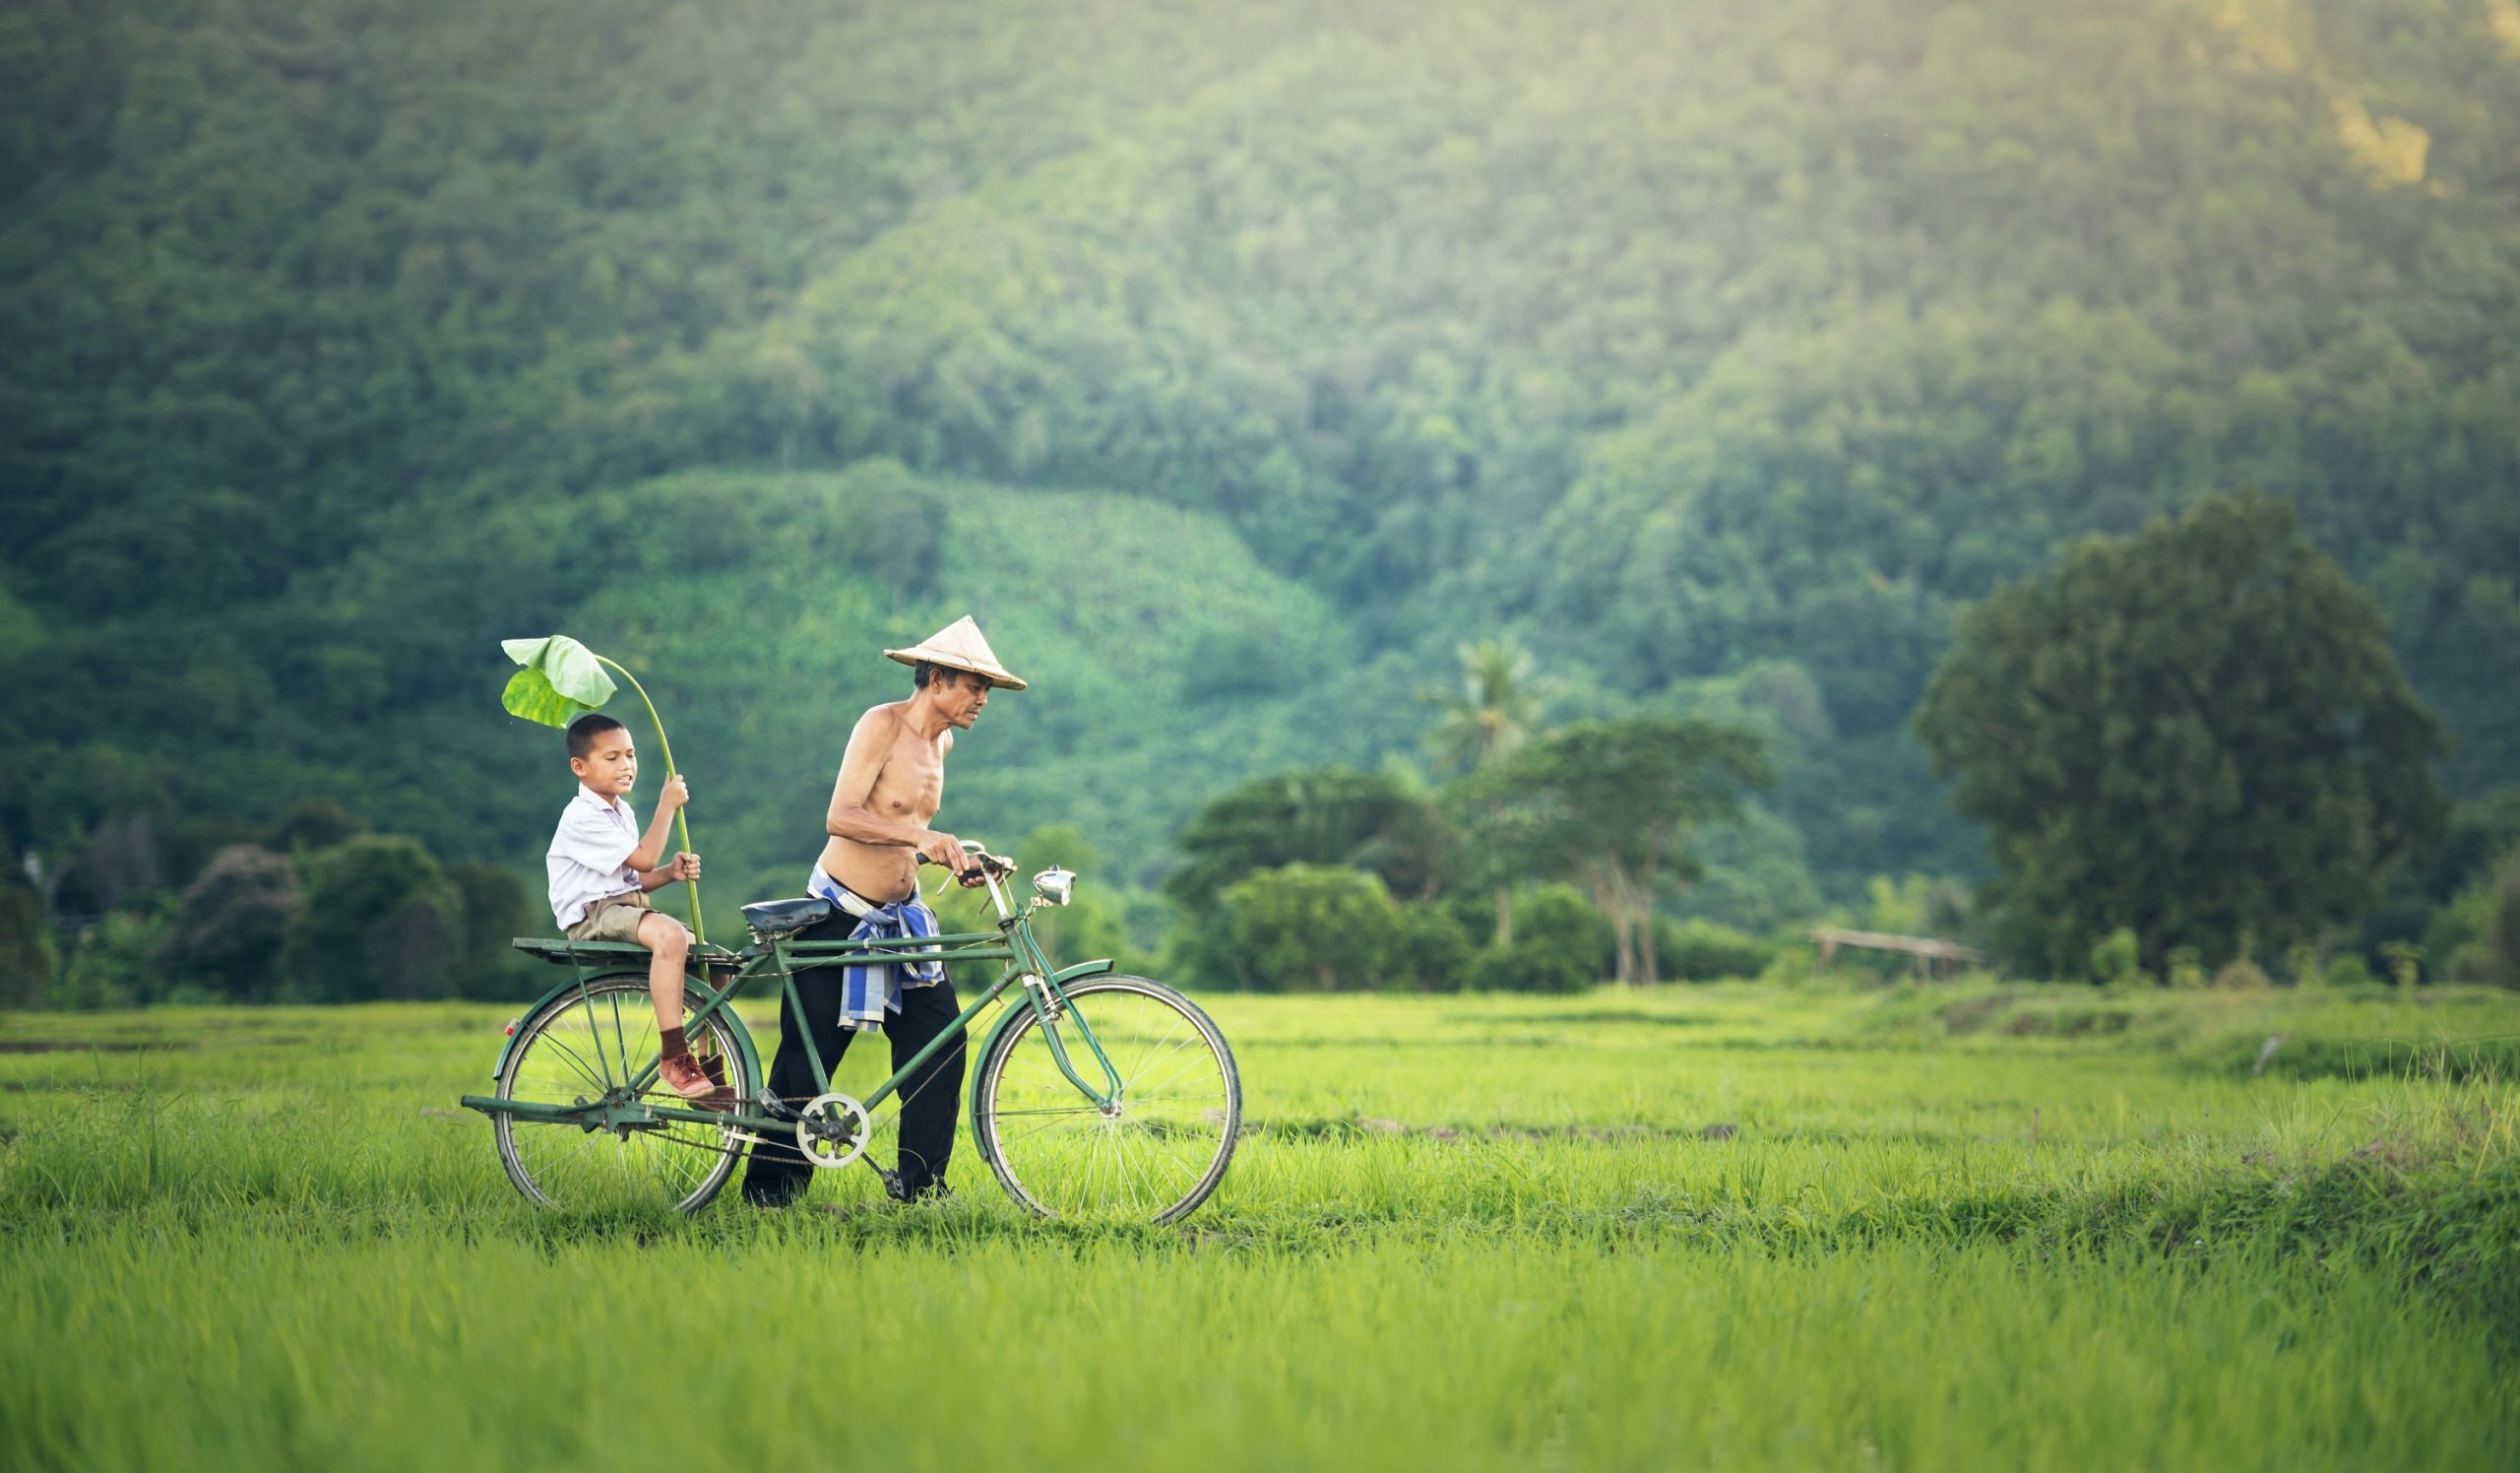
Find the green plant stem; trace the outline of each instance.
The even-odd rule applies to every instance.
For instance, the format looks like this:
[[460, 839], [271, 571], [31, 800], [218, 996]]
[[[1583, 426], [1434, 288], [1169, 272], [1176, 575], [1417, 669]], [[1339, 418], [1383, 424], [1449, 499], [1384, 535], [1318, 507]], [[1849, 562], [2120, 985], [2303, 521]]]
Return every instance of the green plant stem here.
[[[668, 736], [653, 703], [634, 674], [616, 662], [597, 654], [598, 662], [621, 675], [629, 683], [644, 705], [657, 732], [668, 782], [677, 774]], [[697, 880], [686, 880], [689, 890], [692, 927], [698, 943], [706, 947], [705, 926]], [[683, 852], [692, 852], [685, 811], [678, 807], [675, 815], [677, 836]]]

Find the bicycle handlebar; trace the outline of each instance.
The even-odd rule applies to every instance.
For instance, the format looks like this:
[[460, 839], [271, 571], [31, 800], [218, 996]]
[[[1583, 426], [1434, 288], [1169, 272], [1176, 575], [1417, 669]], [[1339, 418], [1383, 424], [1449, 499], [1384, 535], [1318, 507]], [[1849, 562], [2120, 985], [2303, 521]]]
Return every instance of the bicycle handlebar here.
[[965, 888], [977, 888], [985, 884], [990, 875], [1008, 875], [1014, 871], [1015, 863], [1012, 858], [990, 854], [981, 846], [971, 841], [962, 841], [961, 846], [968, 857], [977, 862], [973, 867], [957, 875], [956, 882]]

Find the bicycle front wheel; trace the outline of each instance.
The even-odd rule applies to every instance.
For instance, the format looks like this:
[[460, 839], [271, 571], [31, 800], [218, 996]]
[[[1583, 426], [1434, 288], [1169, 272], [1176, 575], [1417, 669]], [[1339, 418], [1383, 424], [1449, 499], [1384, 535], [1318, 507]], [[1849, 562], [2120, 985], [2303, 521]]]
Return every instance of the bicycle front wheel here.
[[[547, 1105], [611, 1105], [616, 1124], [536, 1121], [494, 1113], [494, 1134], [502, 1161], [517, 1189], [536, 1202], [571, 1210], [670, 1209], [695, 1213], [721, 1189], [741, 1153], [741, 1138], [730, 1125], [638, 1119], [645, 1105], [689, 1106], [659, 1078], [634, 1094], [629, 1078], [659, 1055], [661, 1041], [647, 980], [641, 975], [604, 977], [554, 998], [527, 1021], [497, 1082], [501, 1098]], [[713, 1015], [701, 1029], [687, 1027], [693, 1000], [685, 996], [686, 1035], [692, 1054], [741, 1101], [750, 1101], [757, 1083], [749, 1077], [726, 1009]]]
[[1229, 1164], [1240, 1124], [1240, 1095], [1237, 1068], [1223, 1036], [1206, 1014], [1180, 993], [1149, 979], [1107, 974], [1065, 988], [1067, 1006], [1049, 1025], [1030, 1007], [995, 1040], [980, 1063], [974, 1096], [975, 1142], [1006, 1190], [1024, 1205], [1048, 1218], [1106, 1216], [1165, 1224], [1186, 1215], [1213, 1193]]

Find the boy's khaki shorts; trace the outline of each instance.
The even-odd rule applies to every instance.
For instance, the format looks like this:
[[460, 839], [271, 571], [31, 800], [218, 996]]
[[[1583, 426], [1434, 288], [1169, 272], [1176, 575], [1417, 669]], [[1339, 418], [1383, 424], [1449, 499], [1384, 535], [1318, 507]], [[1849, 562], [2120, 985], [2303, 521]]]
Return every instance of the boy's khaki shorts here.
[[566, 931], [570, 939], [584, 941], [605, 941], [641, 944], [636, 932], [645, 917], [655, 913], [645, 893], [635, 891], [604, 898], [595, 903], [583, 919]]

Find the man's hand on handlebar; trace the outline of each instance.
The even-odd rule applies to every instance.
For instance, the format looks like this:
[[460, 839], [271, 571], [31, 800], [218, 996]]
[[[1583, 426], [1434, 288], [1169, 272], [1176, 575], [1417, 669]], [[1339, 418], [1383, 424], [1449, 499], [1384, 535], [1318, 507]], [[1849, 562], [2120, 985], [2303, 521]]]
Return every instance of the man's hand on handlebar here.
[[967, 888], [975, 888], [985, 883], [989, 875], [1011, 873], [1011, 861], [960, 840], [950, 834], [931, 830], [914, 851], [921, 860], [944, 865], [952, 871], [957, 883]]
[[914, 848], [914, 852], [921, 861], [945, 866], [960, 879], [973, 864], [961, 841], [951, 834], [930, 829]]
[[989, 876], [1010, 874], [1014, 866], [1010, 859], [988, 853], [982, 849], [975, 847], [966, 852], [971, 863], [970, 867], [957, 876], [958, 882], [967, 888], [976, 888], [985, 883]]

